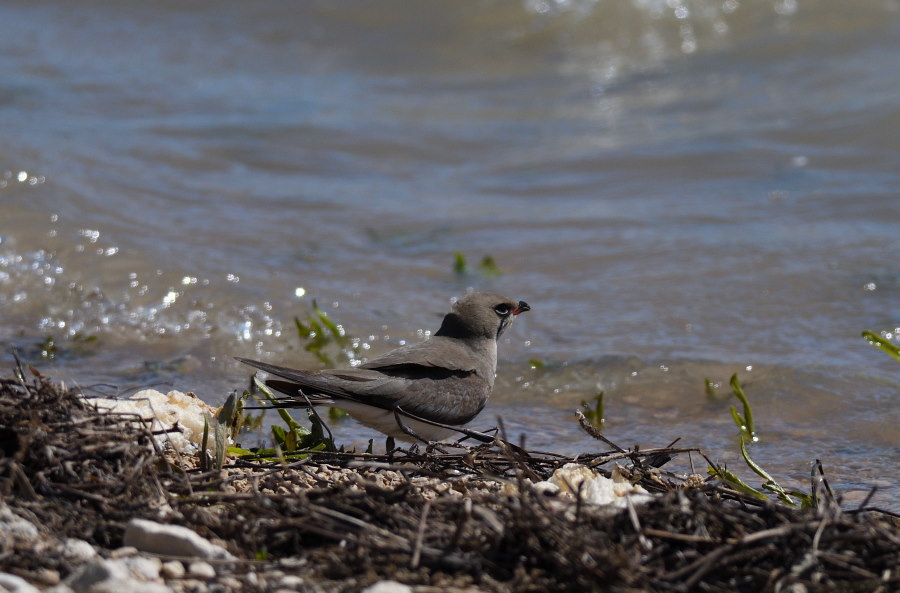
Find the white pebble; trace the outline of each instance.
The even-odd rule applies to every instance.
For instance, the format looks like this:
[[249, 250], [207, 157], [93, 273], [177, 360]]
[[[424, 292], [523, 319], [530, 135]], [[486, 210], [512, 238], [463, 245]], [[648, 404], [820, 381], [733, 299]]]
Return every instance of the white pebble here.
[[201, 561], [197, 561], [191, 563], [188, 569], [188, 575], [194, 578], [208, 580], [215, 578], [216, 574], [215, 568], [209, 563]]

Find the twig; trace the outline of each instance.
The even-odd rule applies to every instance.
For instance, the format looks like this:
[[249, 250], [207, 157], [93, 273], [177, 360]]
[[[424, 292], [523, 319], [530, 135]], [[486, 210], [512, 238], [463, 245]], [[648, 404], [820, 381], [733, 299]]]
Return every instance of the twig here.
[[421, 555], [423, 539], [428, 515], [431, 508], [431, 501], [429, 500], [424, 504], [419, 523], [414, 544], [412, 556], [410, 563], [410, 567], [414, 570], [418, 568]]

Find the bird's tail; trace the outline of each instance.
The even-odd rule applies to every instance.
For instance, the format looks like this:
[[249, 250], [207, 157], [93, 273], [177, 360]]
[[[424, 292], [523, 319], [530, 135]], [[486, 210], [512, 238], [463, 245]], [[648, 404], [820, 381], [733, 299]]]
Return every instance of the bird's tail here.
[[238, 361], [285, 380], [269, 379], [265, 381], [266, 386], [280, 393], [287, 395], [290, 399], [280, 403], [281, 407], [306, 407], [310, 405], [328, 405], [333, 403], [330, 396], [334, 389], [328, 382], [327, 378], [313, 372], [293, 369], [244, 358], [235, 357]]

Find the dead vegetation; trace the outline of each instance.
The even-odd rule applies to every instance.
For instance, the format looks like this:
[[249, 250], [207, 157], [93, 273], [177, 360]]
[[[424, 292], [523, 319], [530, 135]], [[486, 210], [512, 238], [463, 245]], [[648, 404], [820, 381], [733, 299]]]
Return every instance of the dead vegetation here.
[[[12, 377], [0, 380], [0, 488], [6, 508], [37, 525], [44, 539], [25, 541], [7, 533], [0, 539], [0, 569], [46, 586], [48, 568], [63, 578], [76, 567], [49, 543], [66, 537], [85, 539], [107, 556], [121, 545], [125, 523], [134, 516], [184, 525], [226, 547], [242, 561], [219, 566], [219, 591], [236, 590], [229, 583], [242, 582], [241, 590], [254, 590], [247, 582], [224, 577], [275, 570], [303, 577], [313, 590], [358, 590], [382, 579], [394, 579], [425, 591], [470, 588], [485, 591], [847, 591], [888, 592], [900, 590], [900, 532], [896, 516], [876, 510], [842, 510], [832, 498], [820, 495], [817, 508], [800, 510], [753, 498], [694, 478], [695, 487], [686, 487], [682, 480], [652, 466], [683, 450], [611, 451], [581, 456], [577, 461], [602, 471], [618, 461], [649, 491], [660, 494], [652, 501], [615, 512], [572, 498], [544, 494], [533, 485], [573, 458], [517, 448], [501, 442], [462, 450], [400, 451], [382, 455], [315, 452], [304, 460], [290, 463], [235, 461], [221, 471], [201, 472], [191, 462], [158, 452], [148, 428], [133, 418], [99, 413], [80, 394], [19, 366]], [[275, 590], [261, 577], [255, 591]]]

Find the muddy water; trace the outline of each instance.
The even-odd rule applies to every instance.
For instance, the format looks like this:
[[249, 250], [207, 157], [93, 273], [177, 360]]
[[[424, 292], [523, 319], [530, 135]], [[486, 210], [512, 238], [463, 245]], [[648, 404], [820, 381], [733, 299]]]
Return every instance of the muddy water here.
[[[726, 381], [737, 372], [752, 402], [762, 440], [752, 448], [754, 458], [787, 484], [804, 486], [812, 459], [822, 458], [834, 484], [853, 501], [875, 486], [878, 504], [898, 509], [900, 365], [859, 338], [868, 329], [898, 341], [900, 302], [900, 139], [900, 5], [895, 1], [635, 1], [629, 2], [310, 3], [274, 2], [5, 2], [0, 14], [0, 343], [58, 378], [118, 392], [153, 384], [194, 391], [215, 404], [246, 382], [247, 373], [230, 360], [234, 354], [311, 367], [318, 364], [293, 331], [293, 317], [307, 315], [315, 300], [358, 341], [362, 358], [434, 330], [451, 297], [474, 287], [505, 292], [533, 306], [504, 337], [496, 396], [476, 425], [504, 424], [536, 447], [575, 452], [596, 447], [573, 423], [572, 409], [603, 390], [609, 436], [626, 446], [699, 445], [740, 472]], [[373, 435], [349, 421], [335, 426], [342, 442], [363, 443]], [[501, 274], [483, 273], [476, 264], [492, 256]], [[466, 274], [453, 271], [456, 251], [468, 258]], [[712, 397], [704, 391], [706, 377], [720, 385]]]

